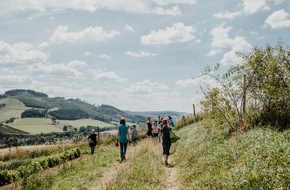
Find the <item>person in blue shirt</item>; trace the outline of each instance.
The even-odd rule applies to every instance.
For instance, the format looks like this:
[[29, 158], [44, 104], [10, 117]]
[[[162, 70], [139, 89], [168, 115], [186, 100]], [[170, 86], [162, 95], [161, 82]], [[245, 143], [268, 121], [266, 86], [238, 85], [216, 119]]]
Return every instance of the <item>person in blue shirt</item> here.
[[120, 162], [124, 161], [125, 159], [126, 161], [126, 157], [127, 145], [129, 140], [129, 136], [128, 127], [126, 124], [125, 118], [124, 120], [123, 117], [120, 121], [120, 125], [118, 127], [118, 139], [120, 146], [120, 155], [121, 159]]
[[172, 128], [174, 128], [174, 122], [171, 116], [168, 116], [169, 120], [169, 126]]

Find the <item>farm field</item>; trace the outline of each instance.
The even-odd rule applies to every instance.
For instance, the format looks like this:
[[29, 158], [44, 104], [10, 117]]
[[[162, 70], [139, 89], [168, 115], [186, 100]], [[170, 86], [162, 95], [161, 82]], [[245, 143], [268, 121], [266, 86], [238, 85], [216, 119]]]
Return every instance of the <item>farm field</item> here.
[[6, 121], [6, 120], [11, 118], [14, 117], [21, 117], [21, 113], [25, 110], [28, 109], [23, 103], [15, 99], [6, 98], [4, 99], [0, 99], [0, 104], [4, 104], [6, 105], [5, 108], [1, 109], [0, 110], [0, 122]]
[[20, 118], [22, 119], [17, 119], [12, 123], [8, 125], [11, 126], [11, 127], [25, 131], [31, 134], [49, 133], [52, 132], [62, 132], [63, 130], [63, 126], [66, 125], [70, 125], [74, 127], [79, 129], [81, 126], [85, 126], [89, 125], [94, 126], [99, 126], [100, 128], [105, 127], [110, 127], [114, 126], [114, 125], [95, 120], [91, 119], [71, 120], [57, 120], [57, 124], [52, 124], [52, 120], [47, 118]]

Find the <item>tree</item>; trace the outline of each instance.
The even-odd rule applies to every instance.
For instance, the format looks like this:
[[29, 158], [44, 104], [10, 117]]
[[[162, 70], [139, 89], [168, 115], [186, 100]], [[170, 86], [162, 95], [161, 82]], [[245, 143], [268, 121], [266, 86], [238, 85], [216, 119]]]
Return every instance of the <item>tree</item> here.
[[68, 131], [68, 126], [66, 125], [63, 126], [63, 131]]
[[206, 91], [201, 87], [202, 91], [204, 92], [205, 98], [202, 102], [205, 111], [209, 112], [209, 108], [212, 108], [211, 112], [215, 114], [216, 109], [221, 115], [234, 129], [238, 126], [233, 124], [243, 125], [246, 123], [253, 126], [258, 124], [275, 126], [281, 129], [287, 128], [290, 124], [290, 53], [286, 46], [280, 42], [274, 47], [268, 45], [264, 48], [255, 48], [250, 54], [246, 55], [239, 53], [237, 54], [243, 58], [243, 63], [232, 67], [221, 77], [217, 77], [209, 74], [211, 70], [206, 70], [205, 74], [213, 77], [220, 83], [222, 87], [218, 89], [210, 89]]

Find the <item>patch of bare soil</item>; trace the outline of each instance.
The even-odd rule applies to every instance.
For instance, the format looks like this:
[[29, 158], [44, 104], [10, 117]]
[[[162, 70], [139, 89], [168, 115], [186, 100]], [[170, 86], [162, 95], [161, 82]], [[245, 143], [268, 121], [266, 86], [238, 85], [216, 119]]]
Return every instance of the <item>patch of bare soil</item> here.
[[180, 190], [182, 189], [177, 177], [177, 173], [178, 173], [176, 166], [174, 163], [174, 155], [170, 155], [169, 159], [169, 163], [170, 163], [168, 167], [166, 169], [167, 178], [166, 187], [165, 189], [168, 190]]

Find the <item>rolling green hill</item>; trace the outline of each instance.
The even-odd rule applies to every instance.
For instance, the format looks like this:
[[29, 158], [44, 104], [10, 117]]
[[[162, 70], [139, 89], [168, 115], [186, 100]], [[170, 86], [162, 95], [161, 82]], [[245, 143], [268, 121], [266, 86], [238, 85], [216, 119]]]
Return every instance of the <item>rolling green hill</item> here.
[[[170, 115], [177, 120], [187, 113], [173, 112], [174, 111], [163, 112], [140, 112], [124, 111], [109, 105], [96, 106], [85, 102], [79, 99], [66, 99], [63, 97], [49, 97], [47, 94], [30, 90], [16, 89], [7, 91], [2, 95], [0, 95], [0, 123], [4, 123], [11, 127], [26, 131], [32, 134], [36, 134], [42, 132], [46, 133], [51, 132], [61, 132], [64, 125], [70, 125], [77, 128], [89, 125], [111, 127], [119, 123], [120, 118], [125, 118], [128, 123], [136, 123], [145, 124], [147, 115], [150, 115], [156, 119], [160, 116], [162, 117]], [[57, 121], [52, 125], [52, 119]]]

